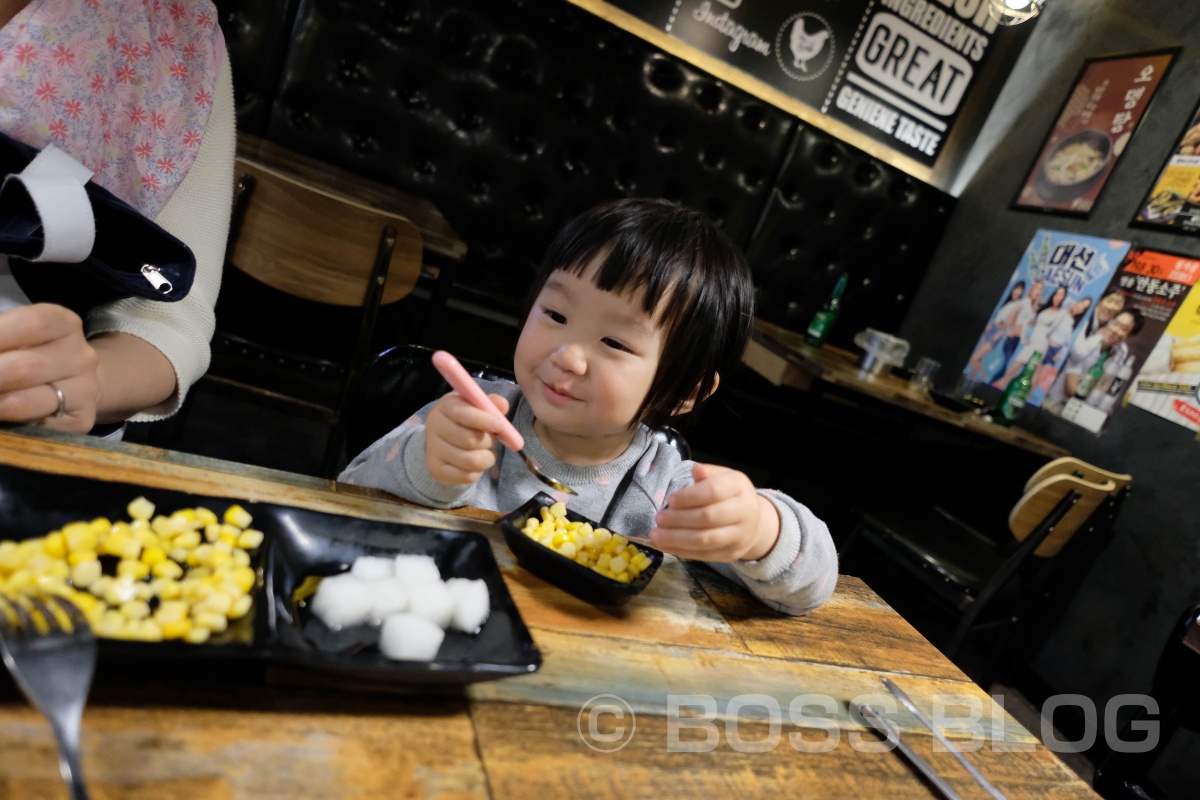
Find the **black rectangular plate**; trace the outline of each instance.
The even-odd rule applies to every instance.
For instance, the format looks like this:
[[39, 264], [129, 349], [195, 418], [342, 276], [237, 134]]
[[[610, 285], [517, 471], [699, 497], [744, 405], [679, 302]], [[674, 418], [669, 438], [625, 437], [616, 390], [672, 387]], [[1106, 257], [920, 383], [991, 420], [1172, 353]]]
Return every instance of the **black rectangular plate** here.
[[[182, 508], [204, 506], [220, 515], [232, 504], [241, 504], [253, 517], [252, 527], [264, 531], [265, 543], [251, 558], [263, 578], [254, 591], [254, 606], [250, 614], [204, 645], [172, 641], [149, 643], [100, 639], [101, 663], [106, 659], [176, 659], [215, 658], [268, 662], [335, 673], [357, 680], [403, 683], [466, 683], [534, 672], [542, 658], [507, 589], [487, 539], [479, 534], [367, 520], [268, 503], [254, 503], [121, 483], [47, 473], [0, 465], [0, 540], [40, 537], [72, 521], [97, 518], [128, 519], [126, 507], [133, 498], [144, 496], [156, 505], [156, 513], [169, 513]], [[333, 639], [291, 598], [305, 577], [331, 575], [347, 569], [358, 555], [386, 555], [398, 553], [428, 554], [436, 559], [443, 578], [459, 577], [485, 580], [489, 590], [491, 611], [481, 630], [473, 635], [449, 630], [436, 659], [429, 662], [388, 660], [374, 646], [327, 650]]]

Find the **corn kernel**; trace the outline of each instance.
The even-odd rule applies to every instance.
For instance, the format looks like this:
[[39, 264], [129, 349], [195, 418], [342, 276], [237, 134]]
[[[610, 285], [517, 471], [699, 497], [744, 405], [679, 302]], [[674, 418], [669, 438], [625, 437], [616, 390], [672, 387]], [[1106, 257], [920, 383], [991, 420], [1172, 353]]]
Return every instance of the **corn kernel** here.
[[254, 529], [248, 529], [238, 537], [237, 545], [246, 550], [252, 550], [258, 547], [263, 543], [264, 535], [262, 531]]
[[152, 565], [151, 572], [155, 578], [162, 578], [177, 579], [183, 576], [183, 569], [177, 562], [167, 559], [165, 558]]
[[151, 613], [149, 606], [146, 602], [139, 600], [123, 603], [120, 607], [120, 612], [126, 617], [132, 620], [138, 620], [148, 618]]
[[212, 633], [220, 633], [227, 629], [228, 625], [228, 619], [224, 613], [206, 612], [193, 613], [192, 617], [193, 625], [197, 627], [205, 628]]
[[[163, 639], [186, 639], [193, 627], [190, 619], [186, 617], [170, 622], [160, 622], [161, 635]], [[206, 635], [209, 632], [205, 630]]]
[[235, 504], [227, 508], [223, 516], [224, 522], [242, 528], [248, 528], [253, 519], [251, 515], [241, 505]]
[[67, 549], [65, 537], [61, 532], [54, 532], [44, 537], [44, 549], [47, 555], [55, 559], [63, 558], [66, 554]]
[[234, 600], [227, 614], [228, 619], [238, 619], [246, 615], [252, 607], [253, 600], [251, 596], [247, 594], [238, 597]]
[[139, 497], [129, 503], [126, 510], [131, 519], [149, 520], [153, 515], [155, 508], [153, 503], [143, 497]]
[[95, 549], [99, 536], [92, 528], [89, 523], [81, 522], [74, 522], [62, 527], [62, 532], [66, 541], [67, 548], [69, 552], [82, 551], [91, 551]]
[[194, 644], [201, 644], [207, 641], [210, 637], [211, 631], [206, 628], [200, 627], [194, 625], [183, 636], [184, 641]]
[[150, 575], [150, 565], [140, 560], [123, 560], [118, 563], [116, 570], [118, 578], [127, 576], [135, 580], [141, 580]]
[[71, 572], [71, 581], [74, 586], [85, 589], [92, 585], [97, 580], [102, 576], [102, 567], [98, 560], [93, 559], [80, 562], [72, 567]]

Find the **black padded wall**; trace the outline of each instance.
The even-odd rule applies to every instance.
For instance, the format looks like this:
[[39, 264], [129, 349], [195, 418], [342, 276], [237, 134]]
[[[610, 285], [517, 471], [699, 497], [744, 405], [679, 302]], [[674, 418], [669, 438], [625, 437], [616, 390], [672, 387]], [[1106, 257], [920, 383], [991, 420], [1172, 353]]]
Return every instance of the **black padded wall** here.
[[564, 0], [390, 0], [366, 4], [356, 0], [219, 0], [222, 24], [234, 64], [239, 127], [295, 150], [433, 200], [470, 248], [454, 291], [514, 314], [547, 243], [570, 217], [602, 199], [638, 195], [667, 197], [704, 210], [720, 222], [748, 254], [758, 286], [761, 317], [801, 330], [844, 270], [851, 276], [845, 307], [832, 339], [843, 345], [862, 327], [897, 329], [953, 206], [951, 197], [642, 41]]
[[214, 0], [230, 58], [233, 76], [238, 128], [260, 136], [269, 117], [290, 43], [296, 10], [301, 0]]
[[719, 220], [738, 243], [748, 243], [795, 120], [789, 116], [717, 81], [566, 2], [462, 1], [450, 4], [409, 0], [372, 4], [333, 0], [303, 0], [277, 100], [265, 133], [273, 141], [430, 198], [471, 247], [459, 282], [503, 303], [519, 301], [546, 244], [570, 216], [604, 199], [633, 195], [663, 196], [700, 208]]
[[841, 309], [828, 341], [848, 348], [855, 333], [867, 327], [897, 333], [948, 221], [954, 198], [808, 125], [798, 130], [770, 198], [762, 224], [754, 237], [748, 254], [755, 273], [759, 317], [794, 330], [804, 330], [813, 314], [833, 290], [840, 274], [849, 275]]

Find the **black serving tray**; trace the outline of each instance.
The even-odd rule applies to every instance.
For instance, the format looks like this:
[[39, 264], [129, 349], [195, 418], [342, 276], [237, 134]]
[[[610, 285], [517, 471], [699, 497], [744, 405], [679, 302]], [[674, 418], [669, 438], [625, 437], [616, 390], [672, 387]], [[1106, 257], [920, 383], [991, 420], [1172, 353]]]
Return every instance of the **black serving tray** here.
[[[550, 506], [556, 501], [545, 492], [538, 492], [534, 497], [499, 521], [506, 543], [520, 564], [533, 573], [573, 595], [592, 604], [616, 606], [625, 604], [644, 591], [663, 561], [663, 552], [636, 542], [630, 542], [650, 559], [650, 566], [635, 579], [627, 584], [609, 578], [564, 556], [525, 535], [521, 529], [528, 517], [538, 514], [540, 508]], [[589, 523], [594, 528], [600, 527], [599, 523], [568, 509], [566, 515], [569, 520]]]
[[[156, 505], [156, 513], [168, 514], [184, 507], [205, 506], [219, 515], [236, 502], [253, 516], [252, 527], [264, 531], [264, 545], [252, 554], [252, 564], [260, 575], [251, 612], [207, 643], [197, 645], [179, 641], [135, 642], [100, 639], [100, 658], [118, 660], [219, 658], [250, 662], [268, 662], [334, 673], [357, 680], [409, 683], [466, 683], [535, 672], [542, 658], [505, 585], [487, 539], [478, 534], [367, 520], [268, 503], [256, 503], [22, 469], [0, 464], [0, 540], [40, 537], [69, 522], [97, 518], [128, 519], [126, 507], [133, 498], [144, 496]], [[372, 645], [373, 633], [364, 629], [330, 633], [294, 597], [306, 578], [344, 572], [358, 555], [389, 555], [400, 553], [427, 554], [436, 560], [443, 577], [483, 579], [489, 588], [491, 611], [480, 631], [471, 634], [448, 630], [437, 659], [429, 662], [388, 660]]]

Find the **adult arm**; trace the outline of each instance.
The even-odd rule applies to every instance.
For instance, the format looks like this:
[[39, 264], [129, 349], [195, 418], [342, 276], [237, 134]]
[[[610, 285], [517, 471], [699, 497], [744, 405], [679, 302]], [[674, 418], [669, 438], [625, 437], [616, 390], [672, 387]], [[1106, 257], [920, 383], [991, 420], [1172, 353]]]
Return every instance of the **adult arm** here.
[[187, 297], [173, 304], [140, 298], [128, 298], [94, 309], [85, 320], [85, 330], [100, 359], [97, 372], [100, 388], [95, 414], [99, 422], [124, 420], [145, 421], [164, 418], [177, 411], [192, 384], [207, 370], [210, 359], [209, 345], [215, 328], [215, 304], [220, 286], [232, 204], [234, 158], [237, 146], [230, 62], [227, 53], [223, 56], [214, 90], [214, 106], [192, 168], [160, 212], [155, 222], [190, 246], [198, 262], [193, 286]]

